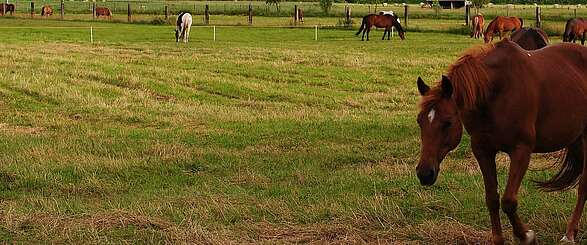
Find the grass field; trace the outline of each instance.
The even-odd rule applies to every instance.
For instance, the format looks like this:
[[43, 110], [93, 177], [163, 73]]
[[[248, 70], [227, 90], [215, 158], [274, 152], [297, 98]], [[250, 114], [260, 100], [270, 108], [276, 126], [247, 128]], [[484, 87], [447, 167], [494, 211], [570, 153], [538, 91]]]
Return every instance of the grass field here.
[[[489, 219], [485, 208], [482, 183], [478, 168], [469, 150], [468, 138], [445, 160], [437, 185], [429, 188], [420, 187], [415, 174], [419, 145], [419, 132], [415, 119], [419, 97], [415, 87], [416, 77], [421, 76], [428, 82], [436, 80], [464, 49], [482, 42], [453, 34], [408, 33], [406, 41], [379, 41], [381, 32], [375, 32], [371, 42], [360, 42], [352, 30], [320, 30], [318, 42], [313, 40], [313, 29], [230, 27], [219, 28], [215, 42], [209, 27], [194, 27], [189, 44], [175, 45], [171, 26], [162, 26], [12, 19], [0, 19], [0, 26], [19, 26], [0, 29], [3, 50], [0, 57], [0, 241], [22, 243], [254, 243], [410, 243], [433, 244], [486, 242], [489, 237]], [[537, 171], [551, 163], [553, 155], [536, 156], [521, 190], [520, 213], [545, 244], [559, 240], [575, 201], [575, 192], [540, 193], [531, 183], [531, 179], [546, 179], [551, 171]], [[503, 186], [507, 165], [505, 156], [499, 156], [500, 182]], [[89, 43], [89, 24], [94, 26], [94, 44]], [[504, 216], [506, 235], [511, 239], [511, 229]]]

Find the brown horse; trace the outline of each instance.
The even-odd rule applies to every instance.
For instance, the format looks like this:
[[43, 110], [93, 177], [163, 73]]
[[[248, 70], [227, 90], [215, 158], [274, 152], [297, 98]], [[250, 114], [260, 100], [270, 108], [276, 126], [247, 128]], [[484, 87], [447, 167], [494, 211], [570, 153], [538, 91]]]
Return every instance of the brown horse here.
[[48, 16], [46, 17], [53, 15], [53, 10], [51, 6], [49, 5], [44, 5], [41, 10], [41, 16]]
[[107, 16], [110, 20], [112, 16], [112, 14], [109, 8], [105, 7], [96, 7], [95, 10], [96, 17], [103, 16]]
[[511, 17], [497, 16], [490, 22], [486, 29], [484, 33], [484, 40], [486, 44], [493, 40], [493, 36], [497, 33], [501, 39], [504, 32], [513, 32], [522, 28], [523, 26], [523, 19], [516, 17]]
[[388, 14], [382, 15], [369, 14], [363, 18], [362, 23], [359, 30], [355, 35], [359, 35], [362, 31], [362, 41], [365, 37], [365, 33], [367, 33], [367, 41], [369, 41], [369, 35], [370, 31], [373, 26], [380, 28], [384, 28], [385, 30], [382, 39], [384, 41], [386, 33], [389, 41], [392, 28], [393, 26], [397, 30], [401, 39], [404, 40], [404, 31], [401, 25], [398, 20], [397, 16]]
[[511, 41], [515, 42], [521, 47], [527, 50], [534, 50], [542, 48], [548, 45], [549, 40], [547, 35], [542, 29], [529, 27], [526, 27], [521, 29], [514, 32], [511, 36]]
[[9, 4], [4, 3], [0, 4], [0, 15], [4, 15], [2, 14], [10, 12], [10, 15], [14, 15], [13, 14], [15, 10], [15, 5], [13, 4]]
[[504, 244], [499, 211], [500, 205], [496, 167], [496, 152], [508, 153], [511, 160], [507, 182], [501, 201], [501, 207], [512, 225], [514, 235], [524, 244], [536, 243], [535, 234], [525, 225], [517, 214], [518, 202], [518, 191], [529, 164], [531, 152], [550, 152], [567, 149], [561, 169], [551, 180], [539, 184], [543, 189], [553, 191], [571, 188], [578, 184], [578, 199], [563, 239], [573, 241], [578, 230], [578, 224], [587, 196], [587, 140], [587, 107], [583, 106], [587, 104], [587, 48], [572, 44], [557, 44], [533, 51], [524, 50], [514, 43], [506, 39], [498, 43], [469, 51], [450, 67], [447, 76], [443, 75], [437, 87], [430, 88], [419, 77], [417, 84], [422, 98], [417, 119], [421, 132], [422, 145], [420, 159], [417, 169], [417, 175], [422, 185], [432, 185], [436, 181], [440, 168], [440, 164], [447, 154], [460, 143], [463, 125], [470, 136], [472, 151], [480, 167], [485, 187], [485, 198], [492, 226], [492, 239], [495, 244]]
[[298, 9], [298, 21], [301, 23], [305, 22], [304, 21], [304, 12], [302, 8], [298, 8], [297, 11]]
[[581, 39], [581, 44], [584, 45], [586, 37], [587, 27], [587, 20], [586, 20], [582, 18], [577, 18], [573, 19], [569, 19], [566, 24], [565, 29], [565, 31], [563, 35], [563, 41], [566, 42], [571, 42], [575, 43], [576, 39], [579, 38]]
[[475, 37], [473, 38], [478, 39], [482, 35], [484, 27], [484, 19], [483, 15], [480, 14], [478, 15], [473, 16], [472, 23], [473, 29], [470, 35], [470, 37]]

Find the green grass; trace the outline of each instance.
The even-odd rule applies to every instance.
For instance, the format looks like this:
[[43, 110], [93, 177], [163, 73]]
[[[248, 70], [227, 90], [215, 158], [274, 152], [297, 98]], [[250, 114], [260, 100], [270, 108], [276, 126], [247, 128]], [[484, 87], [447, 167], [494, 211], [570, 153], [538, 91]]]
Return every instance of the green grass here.
[[[81, 22], [0, 19], [0, 26], [20, 26], [0, 30], [4, 51], [0, 53], [0, 208], [0, 241], [23, 243], [39, 242], [72, 243], [224, 243], [391, 242], [412, 241], [437, 244], [485, 241], [489, 236], [489, 221], [484, 202], [482, 181], [466, 137], [459, 148], [446, 159], [437, 185], [428, 189], [419, 185], [414, 172], [419, 150], [419, 133], [415, 119], [419, 97], [414, 84], [418, 75], [430, 82], [438, 78], [463, 50], [481, 42], [458, 35], [435, 33], [408, 33], [406, 41], [380, 41], [381, 31], [373, 32], [373, 41], [361, 43], [352, 30], [320, 29], [318, 42], [313, 40], [313, 28], [219, 27], [215, 42], [210, 27], [193, 27], [190, 44], [175, 45], [171, 26], [160, 26]], [[529, 181], [546, 178], [550, 172], [530, 171], [520, 192], [520, 213], [546, 244], [560, 238], [575, 201], [573, 192], [541, 193]], [[502, 187], [507, 167], [506, 159], [500, 156], [499, 172]], [[536, 157], [535, 168], [551, 162], [547, 156]], [[89, 43], [89, 24], [94, 26], [94, 44]], [[511, 238], [511, 229], [505, 226], [507, 235]]]

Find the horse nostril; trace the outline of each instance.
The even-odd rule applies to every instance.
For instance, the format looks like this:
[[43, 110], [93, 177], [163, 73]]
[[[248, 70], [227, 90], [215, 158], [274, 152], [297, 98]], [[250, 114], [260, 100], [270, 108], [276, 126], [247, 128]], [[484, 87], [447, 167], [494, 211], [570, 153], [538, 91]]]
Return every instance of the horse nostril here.
[[431, 185], [436, 181], [436, 173], [434, 169], [427, 169], [429, 170], [418, 171], [418, 174], [417, 174], [421, 184], [426, 186]]

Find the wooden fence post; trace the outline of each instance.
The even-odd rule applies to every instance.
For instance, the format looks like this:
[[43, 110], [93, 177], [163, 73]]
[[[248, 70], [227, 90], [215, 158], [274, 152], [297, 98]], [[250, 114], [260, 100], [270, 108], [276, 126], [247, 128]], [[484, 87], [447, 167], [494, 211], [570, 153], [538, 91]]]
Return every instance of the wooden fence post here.
[[127, 8], [128, 22], [131, 22], [132, 20], [132, 13], [130, 1], [129, 3], [128, 1]]
[[64, 0], [61, 0], [60, 3], [60, 17], [62, 21], [64, 18]]
[[470, 24], [470, 5], [467, 5], [466, 3], [465, 8], [465, 22], [466, 26], [469, 26]]
[[168, 20], [169, 12], [168, 5], [165, 5], [164, 12], [165, 10], [165, 19]]
[[408, 5], [406, 3], [402, 4], [404, 5], [404, 25], [407, 29], [408, 23]]
[[205, 6], [204, 21], [204, 22], [207, 26], [209, 23], [209, 6], [207, 3]]
[[352, 26], [351, 17], [351, 7], [349, 6], [345, 6], [345, 18], [346, 22], [345, 20], [347, 26], [350, 27]]
[[96, 15], [96, 4], [94, 1], [92, 4], [92, 11], [93, 19], [95, 19]]
[[297, 25], [298, 19], [298, 6], [296, 5], [294, 5], [294, 25]]
[[577, 18], [577, 10], [575, 7], [574, 12], [574, 18]]
[[537, 28], [541, 28], [541, 9], [538, 5], [536, 8], [536, 26]]
[[249, 25], [252, 25], [253, 23], [253, 10], [252, 5], [253, 4], [249, 3], [248, 14], [248, 19]]
[[34, 1], [31, 1], [31, 10], [30, 15], [31, 13], [31, 18], [34, 18], [34, 12], [35, 14], [34, 9]]

